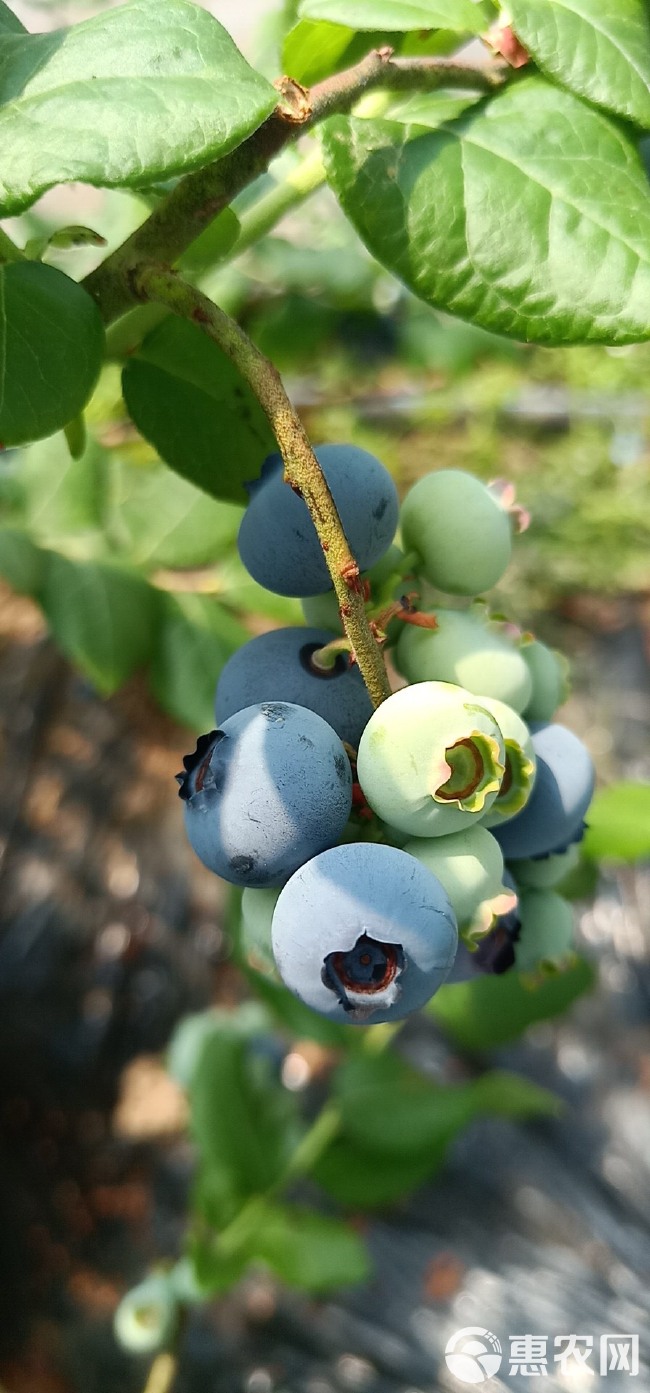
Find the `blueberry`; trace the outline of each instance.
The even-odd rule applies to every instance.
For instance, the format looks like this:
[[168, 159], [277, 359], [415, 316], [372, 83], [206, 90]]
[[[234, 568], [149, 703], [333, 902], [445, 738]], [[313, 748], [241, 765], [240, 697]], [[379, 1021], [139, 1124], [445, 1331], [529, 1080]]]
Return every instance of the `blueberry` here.
[[531, 698], [532, 680], [521, 650], [476, 607], [465, 611], [436, 607], [434, 611], [438, 627], [430, 629], [403, 624], [394, 659], [398, 669], [410, 682], [437, 681], [441, 680], [458, 684], [473, 693], [483, 693], [504, 702], [517, 712], [522, 712]]
[[419, 479], [406, 496], [399, 511], [403, 545], [406, 551], [415, 551], [419, 557], [418, 569], [432, 585], [446, 593], [462, 595], [476, 595], [496, 584], [507, 567], [511, 552], [511, 530], [510, 521], [498, 498], [477, 478], [461, 470], [438, 470]]
[[561, 883], [580, 863], [580, 848], [578, 843], [571, 843], [564, 852], [532, 858], [510, 861], [509, 867], [518, 886], [537, 889], [549, 889]]
[[312, 653], [341, 636], [323, 629], [288, 627], [265, 633], [252, 639], [237, 650], [224, 666], [217, 686], [215, 712], [219, 724], [244, 707], [264, 701], [286, 701], [312, 709], [329, 723], [341, 739], [356, 748], [363, 729], [372, 713], [373, 707], [358, 667], [350, 667], [346, 653], [338, 655], [334, 668], [326, 672], [319, 671], [312, 663]]
[[569, 664], [563, 654], [549, 648], [538, 640], [522, 644], [520, 651], [530, 673], [532, 681], [532, 692], [524, 712], [527, 721], [550, 721], [568, 696], [570, 687], [569, 676]]
[[[304, 500], [284, 482], [282, 461], [280, 455], [270, 455], [265, 462], [260, 479], [250, 486], [251, 497], [240, 527], [238, 545], [242, 562], [256, 581], [275, 593], [291, 596], [319, 595], [331, 588], [331, 580], [316, 531]], [[371, 567], [384, 555], [393, 540], [398, 520], [398, 499], [394, 483], [385, 467], [369, 452], [348, 444], [319, 446], [315, 452], [333, 496], [353, 555], [362, 571]]]
[[439, 879], [448, 895], [460, 928], [466, 941], [484, 934], [490, 929], [495, 917], [509, 911], [516, 903], [516, 892], [505, 885], [503, 858], [497, 841], [484, 826], [473, 826], [457, 832], [436, 838], [414, 838], [406, 843], [403, 849], [418, 860]]
[[447, 694], [441, 684], [422, 682], [399, 690], [380, 705], [367, 724], [359, 744], [357, 766], [359, 784], [370, 806], [389, 826], [418, 837], [433, 837], [455, 832], [476, 822], [496, 800], [505, 771], [505, 748], [500, 730], [492, 715], [458, 687]]
[[586, 813], [594, 791], [594, 770], [591, 758], [586, 748], [576, 735], [561, 724], [531, 724], [532, 743], [537, 763], [536, 780], [529, 800], [524, 809], [504, 825], [492, 829], [508, 861], [540, 856], [565, 850], [567, 846], [581, 838]]
[[490, 696], [479, 695], [474, 698], [478, 704], [484, 705], [497, 722], [504, 738], [506, 772], [496, 800], [487, 814], [482, 820], [487, 828], [503, 824], [517, 814], [526, 804], [533, 789], [536, 771], [536, 763], [531, 734], [522, 717], [505, 703]]
[[166, 1275], [152, 1274], [126, 1294], [117, 1307], [114, 1318], [114, 1331], [117, 1340], [122, 1347], [132, 1353], [151, 1354], [162, 1348], [170, 1342], [177, 1324], [177, 1300], [172, 1284]]
[[226, 720], [220, 729], [200, 738], [195, 754], [184, 759], [185, 773], [178, 776], [185, 805], [186, 830], [193, 849], [207, 867], [233, 884], [261, 888], [282, 885], [299, 865], [339, 840], [351, 811], [352, 775], [348, 758], [339, 737], [319, 715], [303, 707], [285, 702], [269, 702], [247, 707]]
[[421, 1007], [443, 983], [453, 963], [457, 947], [457, 927], [451, 904], [440, 882], [413, 857], [385, 844], [357, 842], [332, 848], [309, 861], [294, 874], [281, 891], [273, 917], [272, 934], [276, 965], [287, 987], [316, 1012], [345, 1023], [365, 1025], [400, 1019]]
[[520, 894], [519, 903], [520, 930], [514, 945], [515, 966], [519, 971], [528, 972], [540, 969], [556, 970], [567, 962], [574, 952], [573, 940], [574, 936], [572, 908], [561, 896], [551, 890], [527, 889]]

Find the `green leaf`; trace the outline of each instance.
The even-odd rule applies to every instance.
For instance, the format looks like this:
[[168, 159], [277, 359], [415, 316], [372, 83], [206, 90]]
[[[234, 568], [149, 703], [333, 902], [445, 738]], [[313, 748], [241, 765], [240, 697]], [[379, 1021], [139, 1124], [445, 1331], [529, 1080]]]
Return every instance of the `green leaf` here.
[[190, 1087], [191, 1113], [191, 1131], [199, 1149], [202, 1175], [198, 1206], [210, 1224], [219, 1227], [231, 1201], [265, 1191], [282, 1173], [296, 1138], [294, 1122], [295, 1098], [280, 1086], [259, 1054], [256, 1059], [251, 1053], [250, 1040], [227, 1027], [211, 1033], [205, 1040]]
[[587, 813], [587, 829], [582, 847], [585, 855], [591, 858], [629, 862], [650, 857], [650, 784], [630, 781], [615, 784], [600, 790], [596, 793]]
[[419, 30], [402, 35], [386, 28], [360, 32], [346, 22], [341, 24], [318, 20], [302, 19], [291, 29], [285, 40], [282, 58], [283, 70], [302, 83], [309, 86], [361, 60], [371, 49], [390, 44], [397, 54], [416, 56], [446, 54], [458, 46], [458, 33], [450, 29], [425, 31]]
[[562, 343], [597, 341], [620, 344], [650, 337], [650, 188], [635, 144], [608, 117], [540, 78], [531, 77], [517, 82], [438, 131], [425, 134], [395, 122], [332, 117], [323, 129], [328, 176], [345, 210], [372, 254], [425, 301], [489, 329], [530, 341]]
[[0, 215], [18, 212], [55, 184], [77, 181], [103, 186], [137, 187], [195, 169], [232, 150], [261, 123], [276, 105], [277, 94], [269, 82], [250, 68], [222, 26], [200, 7], [182, 0], [134, 0], [69, 28], [42, 34], [7, 36], [0, 61], [0, 144], [4, 153], [0, 183]]
[[82, 669], [103, 694], [108, 695], [121, 686], [136, 668], [147, 663], [154, 640], [158, 617], [158, 593], [136, 574], [103, 563], [76, 563], [52, 551], [48, 556], [42, 591], [41, 602], [55, 639], [65, 654]]
[[268, 1203], [261, 1213], [252, 1247], [254, 1256], [262, 1259], [286, 1283], [316, 1292], [364, 1281], [369, 1276], [369, 1260], [363, 1240], [349, 1227], [341, 1221], [302, 1207]]
[[513, 970], [501, 976], [481, 976], [466, 982], [444, 986], [436, 994], [426, 1008], [443, 1029], [463, 1048], [472, 1051], [489, 1050], [517, 1038], [531, 1025], [563, 1013], [579, 996], [593, 988], [596, 978], [595, 969], [585, 960], [580, 958], [575, 965], [543, 980], [533, 987]]
[[161, 611], [149, 673], [150, 686], [158, 702], [172, 717], [196, 731], [208, 730], [215, 724], [214, 704], [217, 681], [224, 665], [232, 654], [249, 636], [246, 630], [210, 596], [177, 594], [161, 594]]
[[104, 515], [105, 471], [108, 461], [107, 453], [91, 440], [81, 458], [72, 458], [64, 435], [58, 434], [52, 438], [32, 444], [22, 455], [19, 480], [23, 496], [23, 506], [32, 536], [44, 544], [56, 545], [66, 537], [99, 534]]
[[560, 83], [596, 104], [634, 121], [646, 128], [650, 126], [650, 21], [646, 0], [618, 0], [610, 6], [601, 0], [508, 0], [507, 11], [516, 35], [541, 68]]
[[16, 592], [36, 598], [39, 594], [45, 573], [46, 557], [25, 532], [9, 527], [1, 527], [0, 532], [0, 574]]
[[189, 322], [170, 316], [147, 337], [138, 352], [129, 359], [123, 371], [123, 390], [128, 411], [139, 430], [171, 468], [214, 497], [239, 502], [248, 501], [244, 483], [257, 477], [265, 457], [277, 447], [271, 429], [259, 404], [233, 364], [203, 332]]
[[283, 986], [242, 962], [241, 969], [258, 996], [276, 1019], [279, 1025], [297, 1038], [314, 1040], [328, 1048], [346, 1049], [351, 1046], [350, 1028], [331, 1021], [310, 1009]]
[[116, 501], [119, 512], [119, 521], [132, 564], [171, 568], [200, 567], [216, 561], [234, 546], [243, 512], [239, 506], [206, 498], [205, 494], [164, 466], [126, 468], [121, 469]]
[[268, 1017], [263, 1007], [256, 1002], [249, 1001], [243, 1003], [233, 1010], [212, 1008], [183, 1017], [177, 1024], [167, 1047], [166, 1068], [171, 1077], [186, 1091], [190, 1088], [197, 1071], [206, 1042], [214, 1034], [231, 1036], [236, 1039], [250, 1040], [268, 1029]]
[[339, 1203], [352, 1208], [373, 1209], [389, 1204], [418, 1187], [439, 1168], [444, 1157], [444, 1151], [412, 1154], [389, 1154], [362, 1147], [346, 1136], [336, 1139], [316, 1164], [312, 1173], [314, 1179]]
[[52, 267], [26, 261], [0, 266], [0, 440], [5, 447], [40, 438], [59, 430], [82, 411], [99, 376], [104, 344], [104, 332], [99, 311], [94, 301], [81, 287], [60, 271]]
[[479, 1112], [512, 1120], [524, 1120], [541, 1116], [556, 1116], [562, 1112], [564, 1106], [560, 1098], [548, 1090], [540, 1087], [528, 1079], [505, 1071], [493, 1070], [481, 1076], [472, 1085], [475, 1102]]
[[471, 1086], [437, 1087], [394, 1054], [386, 1053], [375, 1056], [352, 1055], [337, 1071], [335, 1092], [341, 1108], [345, 1132], [360, 1146], [399, 1155], [444, 1150], [449, 1140], [470, 1121], [477, 1110]]
[[469, 0], [302, 0], [298, 12], [300, 18], [330, 21], [362, 30], [384, 29], [388, 31], [441, 28], [479, 34], [485, 27], [485, 20], [480, 8]]
[[399, 95], [391, 105], [387, 115], [389, 120], [395, 120], [413, 127], [417, 126], [432, 130], [438, 129], [444, 124], [454, 120], [479, 101], [483, 94], [475, 90], [446, 90], [442, 88], [430, 93], [414, 93], [407, 96]]
[[487, 1113], [516, 1118], [558, 1111], [558, 1101], [553, 1095], [522, 1078], [506, 1073], [488, 1074], [470, 1083], [447, 1086], [436, 1085], [413, 1069], [394, 1053], [374, 1056], [352, 1056], [338, 1069], [335, 1086], [346, 1133], [360, 1146], [398, 1155], [425, 1152], [435, 1159], [442, 1156], [452, 1138], [477, 1115]]
[[0, 37], [9, 34], [23, 34], [27, 32], [19, 19], [8, 7], [2, 0], [0, 0]]

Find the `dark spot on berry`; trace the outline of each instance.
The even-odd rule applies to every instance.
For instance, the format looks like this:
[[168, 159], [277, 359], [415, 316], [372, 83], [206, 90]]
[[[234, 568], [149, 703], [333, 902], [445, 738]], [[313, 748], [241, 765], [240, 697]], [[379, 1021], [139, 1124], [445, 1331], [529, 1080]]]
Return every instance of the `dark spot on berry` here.
[[251, 874], [256, 869], [256, 861], [254, 857], [243, 855], [237, 855], [229, 859], [229, 864], [231, 869], [238, 874]]
[[387, 497], [384, 496], [373, 510], [372, 515], [378, 522], [382, 518], [388, 506], [389, 501]]
[[336, 754], [334, 758], [334, 764], [337, 775], [341, 782], [347, 782], [349, 776], [350, 768], [349, 762], [346, 756], [342, 754]]
[[285, 711], [282, 705], [275, 703], [263, 703], [260, 708], [262, 715], [270, 722], [282, 725], [285, 720]]

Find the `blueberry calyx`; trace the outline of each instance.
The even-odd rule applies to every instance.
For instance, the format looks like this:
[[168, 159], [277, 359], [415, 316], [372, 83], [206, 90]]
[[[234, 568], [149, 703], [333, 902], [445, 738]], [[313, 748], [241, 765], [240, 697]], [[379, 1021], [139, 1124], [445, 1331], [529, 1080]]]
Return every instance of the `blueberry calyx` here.
[[209, 766], [213, 750], [217, 743], [226, 736], [223, 731], [215, 730], [198, 737], [195, 751], [183, 757], [184, 770], [174, 776], [179, 785], [179, 797], [184, 801], [189, 801], [193, 793], [202, 789]]
[[376, 1005], [371, 999], [387, 993], [392, 986], [391, 998], [399, 991], [397, 980], [404, 969], [404, 954], [401, 945], [380, 942], [364, 933], [357, 940], [353, 948], [347, 951], [336, 951], [328, 954], [323, 963], [322, 980], [325, 986], [336, 994], [343, 1009], [349, 1012]]

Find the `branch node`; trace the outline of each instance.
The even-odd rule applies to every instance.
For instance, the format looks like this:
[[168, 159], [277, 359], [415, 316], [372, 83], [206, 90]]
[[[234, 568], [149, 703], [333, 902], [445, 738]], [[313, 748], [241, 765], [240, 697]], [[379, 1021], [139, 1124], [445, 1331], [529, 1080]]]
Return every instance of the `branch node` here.
[[313, 109], [309, 91], [296, 80], [286, 75], [276, 79], [273, 85], [279, 93], [281, 99], [276, 108], [274, 114], [280, 119], [292, 125], [302, 125], [311, 117]]

